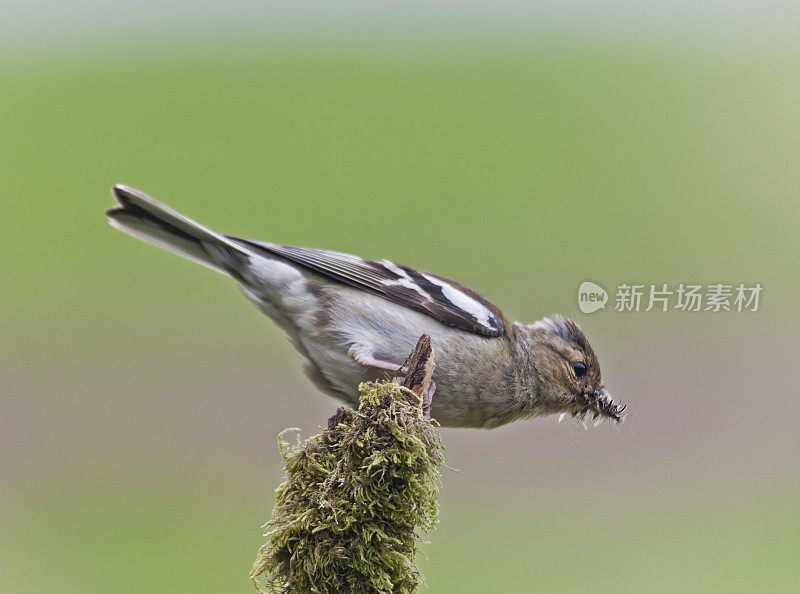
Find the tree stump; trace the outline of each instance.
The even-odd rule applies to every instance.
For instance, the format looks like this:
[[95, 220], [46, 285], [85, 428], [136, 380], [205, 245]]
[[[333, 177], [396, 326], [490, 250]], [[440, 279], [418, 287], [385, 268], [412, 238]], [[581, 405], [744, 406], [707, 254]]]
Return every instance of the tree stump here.
[[430, 411], [435, 385], [432, 381], [432, 376], [436, 366], [429, 334], [422, 334], [419, 339], [414, 349], [408, 356], [402, 367], [397, 371], [397, 375], [401, 375], [401, 370], [408, 369], [401, 385], [416, 394], [425, 418], [430, 420]]

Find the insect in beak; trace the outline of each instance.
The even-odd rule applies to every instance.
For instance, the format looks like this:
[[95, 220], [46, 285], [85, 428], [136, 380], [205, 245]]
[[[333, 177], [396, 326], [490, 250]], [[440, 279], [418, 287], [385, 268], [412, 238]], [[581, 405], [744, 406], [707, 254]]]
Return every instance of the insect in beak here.
[[619, 423], [623, 421], [623, 413], [628, 406], [616, 403], [604, 387], [599, 389], [587, 390], [583, 395], [584, 400], [583, 405], [575, 415], [579, 420], [585, 418], [586, 414], [592, 414], [595, 421], [595, 425], [599, 424], [605, 418], [613, 419]]

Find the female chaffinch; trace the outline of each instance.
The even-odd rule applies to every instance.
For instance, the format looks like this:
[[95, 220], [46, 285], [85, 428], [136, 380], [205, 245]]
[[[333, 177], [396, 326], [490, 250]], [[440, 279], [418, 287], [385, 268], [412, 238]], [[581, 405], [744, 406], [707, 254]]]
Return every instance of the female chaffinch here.
[[583, 331], [571, 320], [556, 313], [528, 326], [510, 320], [485, 297], [456, 281], [383, 260], [378, 262], [343, 253], [248, 240], [216, 233], [174, 211], [137, 189], [118, 184], [111, 191], [119, 205], [106, 212], [112, 226], [136, 237], [183, 256], [235, 279], [246, 297], [286, 332], [296, 348], [306, 359], [306, 373], [320, 390], [352, 405], [358, 405], [357, 387], [361, 382], [379, 379], [387, 371], [402, 371], [403, 356], [410, 351], [421, 334], [429, 333], [437, 362], [433, 378], [436, 393], [430, 413], [443, 426], [492, 428], [518, 419], [557, 413], [573, 415], [582, 421], [588, 413], [599, 421], [605, 418], [621, 421], [624, 408], [610, 397], [603, 384], [598, 361]]

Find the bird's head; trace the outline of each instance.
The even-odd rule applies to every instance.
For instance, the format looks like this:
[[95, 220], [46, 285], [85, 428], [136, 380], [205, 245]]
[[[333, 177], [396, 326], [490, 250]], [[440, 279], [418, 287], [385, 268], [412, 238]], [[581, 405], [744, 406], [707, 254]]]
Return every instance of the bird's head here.
[[580, 420], [589, 415], [596, 419], [608, 418], [620, 422], [625, 407], [614, 401], [605, 388], [597, 358], [581, 328], [573, 321], [557, 313], [527, 326], [530, 342], [530, 356], [538, 381], [538, 405], [545, 414], [568, 413]]

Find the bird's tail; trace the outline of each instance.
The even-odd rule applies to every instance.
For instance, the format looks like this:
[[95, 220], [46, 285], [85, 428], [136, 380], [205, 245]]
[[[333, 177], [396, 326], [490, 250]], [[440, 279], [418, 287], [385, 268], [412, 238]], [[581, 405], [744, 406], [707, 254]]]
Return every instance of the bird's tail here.
[[141, 191], [122, 185], [117, 185], [112, 188], [112, 194], [119, 204], [106, 212], [112, 226], [137, 238], [185, 257], [224, 274], [238, 278], [237, 272], [249, 263], [251, 254], [246, 248], [180, 214]]

